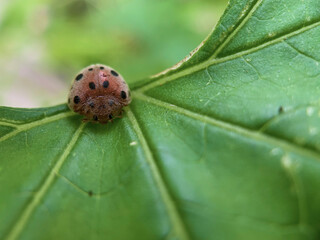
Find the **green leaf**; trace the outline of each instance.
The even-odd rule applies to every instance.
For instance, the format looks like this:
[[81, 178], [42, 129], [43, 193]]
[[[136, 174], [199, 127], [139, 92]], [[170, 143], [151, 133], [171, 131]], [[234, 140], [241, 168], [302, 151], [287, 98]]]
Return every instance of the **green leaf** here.
[[227, 9], [213, 32], [193, 55], [170, 70], [156, 77], [131, 85], [133, 100], [123, 118], [107, 125], [81, 124], [81, 117], [70, 112], [65, 105], [42, 109], [23, 109], [1, 108], [0, 141], [0, 239], [7, 239], [221, 239], [225, 240], [242, 239], [319, 239], [320, 235], [320, 106], [320, 45], [320, 4], [318, 0], [299, 1], [259, 0], [231, 0]]

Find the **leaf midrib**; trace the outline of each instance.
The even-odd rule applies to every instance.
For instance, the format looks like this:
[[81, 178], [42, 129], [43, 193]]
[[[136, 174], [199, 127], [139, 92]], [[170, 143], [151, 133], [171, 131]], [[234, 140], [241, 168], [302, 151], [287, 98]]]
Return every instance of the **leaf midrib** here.
[[146, 160], [153, 177], [153, 179], [156, 185], [164, 203], [167, 209], [167, 212], [177, 237], [182, 240], [188, 240], [190, 239], [183, 221], [178, 211], [174, 201], [164, 180], [157, 165], [146, 139], [142, 131], [136, 118], [130, 108], [128, 108], [127, 115], [131, 123], [133, 128], [137, 135], [140, 142], [145, 155]]

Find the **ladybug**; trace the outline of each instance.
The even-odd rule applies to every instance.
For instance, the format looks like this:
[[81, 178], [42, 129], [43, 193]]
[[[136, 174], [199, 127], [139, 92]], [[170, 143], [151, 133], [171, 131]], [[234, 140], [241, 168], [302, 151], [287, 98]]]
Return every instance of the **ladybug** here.
[[96, 65], [91, 65], [81, 70], [76, 76], [71, 87], [68, 98], [68, 105], [71, 110], [85, 116], [83, 120], [84, 122], [89, 121], [103, 123], [107, 123], [111, 121], [115, 118], [120, 118], [122, 115], [123, 107], [128, 105], [131, 101], [129, 87], [121, 75], [110, 67], [102, 64], [94, 64]]

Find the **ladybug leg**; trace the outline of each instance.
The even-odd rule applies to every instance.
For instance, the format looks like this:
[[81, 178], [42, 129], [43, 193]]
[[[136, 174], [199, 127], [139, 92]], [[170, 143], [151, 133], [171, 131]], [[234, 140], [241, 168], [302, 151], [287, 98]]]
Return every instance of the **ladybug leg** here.
[[124, 110], [122, 108], [118, 116], [116, 117], [118, 118], [122, 118], [123, 116]]
[[113, 115], [111, 112], [108, 117], [108, 118], [107, 122], [111, 122], [112, 124], [114, 116]]
[[86, 118], [83, 118], [82, 121], [84, 123], [91, 121], [90, 120]]

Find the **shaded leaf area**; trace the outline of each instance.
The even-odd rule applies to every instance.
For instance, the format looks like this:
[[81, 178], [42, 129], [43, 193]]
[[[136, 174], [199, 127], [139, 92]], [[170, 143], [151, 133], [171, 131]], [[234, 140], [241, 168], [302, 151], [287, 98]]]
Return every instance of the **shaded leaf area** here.
[[[73, 114], [63, 105], [47, 109], [31, 110], [3, 108], [1, 113], [0, 164], [0, 219], [7, 219], [0, 223], [0, 238], [11, 239], [106, 239], [162, 239], [295, 239], [318, 239], [320, 235], [320, 194], [318, 190], [320, 185], [319, 88], [319, 60], [320, 12], [316, 1], [292, 1], [290, 6], [281, 1], [245, 1], [231, 1], [215, 32], [207, 39], [202, 48], [178, 69], [160, 77], [141, 82], [133, 86], [132, 101], [123, 118], [107, 125], [83, 124], [80, 117]], [[291, 14], [301, 13], [303, 8], [305, 15], [294, 18]]]
[[1, 200], [1, 219], [6, 219], [6, 224], [0, 224], [2, 239], [4, 233], [11, 231], [7, 238], [16, 238], [19, 232], [23, 230], [23, 239], [86, 239], [90, 238], [101, 239], [107, 234], [111, 239], [128, 239], [132, 236], [142, 235], [145, 239], [153, 239], [161, 235], [170, 234], [170, 227], [164, 204], [160, 201], [161, 197], [159, 191], [155, 188], [145, 155], [137, 136], [127, 118], [106, 126], [89, 124], [85, 125], [81, 123], [80, 117], [72, 115], [69, 111], [34, 122], [32, 126], [28, 123], [1, 138], [1, 186], [0, 190]]

